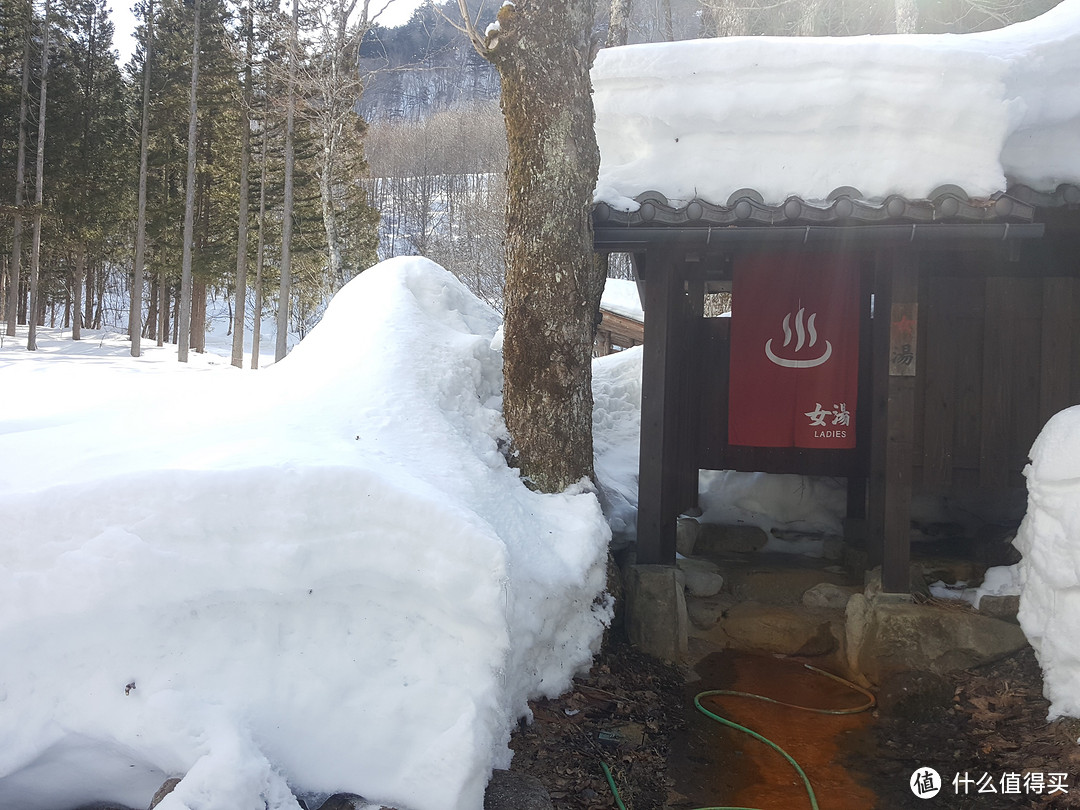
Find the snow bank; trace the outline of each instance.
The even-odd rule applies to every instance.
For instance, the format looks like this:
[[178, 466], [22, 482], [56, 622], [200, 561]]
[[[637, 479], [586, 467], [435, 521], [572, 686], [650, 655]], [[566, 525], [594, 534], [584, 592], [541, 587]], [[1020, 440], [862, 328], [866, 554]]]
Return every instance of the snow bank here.
[[[294, 797], [346, 790], [407, 810], [479, 810], [490, 770], [509, 764], [508, 732], [530, 696], [558, 694], [590, 659], [609, 613], [602, 594], [609, 532], [595, 496], [584, 491], [545, 496], [526, 489], [499, 453], [501, 358], [490, 347], [499, 319], [448, 273], [422, 258], [388, 260], [352, 282], [332, 301], [324, 320], [283, 362], [257, 374], [222, 367], [147, 375], [162, 366], [131, 359], [98, 366], [9, 348], [0, 353], [0, 387], [20, 394], [0, 407], [0, 650], [0, 807], [55, 810], [101, 799], [144, 808], [165, 776], [185, 776], [161, 809], [297, 808]], [[93, 392], [88, 406], [74, 391]]]
[[604, 506], [614, 539], [622, 544], [636, 539], [636, 525], [640, 444], [642, 347], [638, 346], [593, 360], [593, 410], [594, 469]]
[[920, 199], [945, 183], [957, 184], [974, 197], [988, 196], [1014, 181], [1052, 192], [1062, 182], [1080, 182], [1080, 63], [1080, 0], [1067, 0], [1037, 19], [992, 32], [966, 35], [865, 36], [844, 38], [748, 37], [637, 45], [600, 50], [592, 73], [601, 168], [595, 198], [628, 211], [637, 207], [631, 198], [646, 190], [657, 190], [676, 202], [696, 197], [723, 205], [738, 188], [754, 188], [774, 205], [793, 195], [818, 201], [840, 186], [855, 186], [868, 199], [897, 194]]
[[1080, 625], [1080, 407], [1072, 407], [1054, 416], [1045, 426], [1033, 446], [1030, 454], [1031, 462], [1025, 470], [1028, 484], [1028, 510], [1014, 543], [1023, 556], [1019, 566], [1021, 593], [1019, 620], [1039, 659], [1044, 674], [1044, 694], [1051, 702], [1050, 719], [1065, 715], [1080, 718], [1080, 649], [1077, 645], [1077, 629]]

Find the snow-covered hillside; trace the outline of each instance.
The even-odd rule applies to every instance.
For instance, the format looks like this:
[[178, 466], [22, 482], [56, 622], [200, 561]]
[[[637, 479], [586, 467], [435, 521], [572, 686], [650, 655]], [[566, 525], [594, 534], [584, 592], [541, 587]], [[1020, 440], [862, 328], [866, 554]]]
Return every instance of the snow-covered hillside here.
[[592, 655], [610, 611], [602, 598], [609, 530], [590, 491], [543, 495], [527, 490], [499, 452], [501, 357], [490, 345], [499, 320], [448, 273], [423, 259], [395, 259], [368, 271], [337, 294], [321, 324], [283, 362], [254, 374], [202, 355], [190, 367], [161, 362], [162, 349], [133, 361], [118, 340], [111, 355], [74, 356], [91, 345], [47, 340], [35, 355], [9, 340], [0, 353], [0, 515], [0, 807], [42, 810], [107, 799], [143, 808], [166, 776], [185, 777], [160, 808], [296, 808], [294, 797], [348, 790], [408, 810], [479, 810], [490, 770], [509, 763], [508, 734], [530, 696], [558, 694]]

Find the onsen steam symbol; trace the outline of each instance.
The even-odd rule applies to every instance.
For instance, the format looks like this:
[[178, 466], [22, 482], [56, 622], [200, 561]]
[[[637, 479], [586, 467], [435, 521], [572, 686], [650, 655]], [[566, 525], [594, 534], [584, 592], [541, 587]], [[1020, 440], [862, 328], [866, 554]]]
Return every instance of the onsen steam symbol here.
[[[805, 308], [799, 308], [795, 318], [795, 330], [797, 341], [793, 351], [797, 353], [805, 347], [813, 348], [817, 342], [818, 338], [815, 322], [817, 313], [811, 314], [804, 324], [804, 316]], [[825, 352], [817, 358], [806, 360], [781, 358], [772, 351], [772, 338], [765, 342], [765, 353], [771, 362], [780, 366], [790, 368], [810, 368], [822, 365], [830, 358], [833, 350], [831, 343], [825, 339]], [[785, 336], [783, 346], [788, 347], [792, 340], [792, 332], [790, 327], [791, 313], [784, 316], [782, 326]]]

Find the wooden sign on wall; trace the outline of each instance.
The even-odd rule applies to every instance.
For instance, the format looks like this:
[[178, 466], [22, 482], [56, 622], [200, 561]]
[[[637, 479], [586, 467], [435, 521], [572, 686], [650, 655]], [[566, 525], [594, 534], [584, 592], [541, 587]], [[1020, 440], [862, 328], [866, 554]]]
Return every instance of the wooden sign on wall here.
[[890, 349], [889, 376], [916, 376], [916, 370], [918, 319], [918, 305], [914, 303], [896, 303], [892, 304], [890, 331]]

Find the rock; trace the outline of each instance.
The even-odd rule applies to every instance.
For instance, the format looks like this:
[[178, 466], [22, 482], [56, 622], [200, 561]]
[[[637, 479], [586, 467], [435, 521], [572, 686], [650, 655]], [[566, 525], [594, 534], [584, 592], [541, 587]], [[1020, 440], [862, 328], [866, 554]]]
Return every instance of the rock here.
[[849, 599], [857, 590], [856, 588], [842, 586], [827, 582], [822, 582], [808, 589], [803, 593], [801, 601], [805, 607], [827, 609], [844, 609]]
[[877, 705], [883, 715], [919, 722], [933, 719], [951, 706], [955, 690], [951, 683], [940, 675], [928, 672], [902, 671], [885, 676], [877, 693]]
[[846, 546], [844, 538], [840, 536], [832, 535], [828, 535], [823, 538], [822, 555], [824, 559], [836, 561], [843, 560], [845, 556]]
[[627, 606], [626, 620], [628, 637], [631, 643], [643, 652], [656, 658], [672, 661], [684, 661], [688, 648], [688, 623], [683, 572], [674, 566], [654, 565], [634, 565], [627, 570], [624, 583]]
[[997, 619], [1014, 623], [1018, 623], [1019, 595], [984, 595], [980, 598], [978, 608], [980, 613]]
[[728, 578], [729, 590], [742, 601], [754, 601], [795, 606], [800, 605], [803, 594], [810, 588], [822, 582], [831, 582], [840, 586], [848, 580], [843, 572], [833, 573], [813, 568], [754, 567], [750, 570], [730, 570]]
[[731, 607], [709, 636], [719, 641], [715, 633], [720, 632], [730, 647], [740, 650], [789, 655], [816, 656], [825, 655], [837, 649], [837, 636], [833, 631], [831, 617], [826, 613], [805, 608], [763, 604], [755, 602], [744, 602]]
[[173, 777], [166, 780], [161, 786], [155, 794], [149, 806], [150, 810], [153, 810], [167, 795], [171, 793], [180, 782], [180, 778]]
[[701, 533], [701, 525], [695, 518], [681, 517], [677, 520], [676, 539], [676, 550], [679, 554], [687, 557], [691, 556], [694, 552], [696, 544]]
[[694, 597], [710, 597], [718, 594], [723, 586], [724, 580], [716, 564], [706, 560], [683, 557], [676, 560], [677, 567], [683, 572], [687, 594]]
[[715, 626], [725, 613], [738, 602], [734, 597], [724, 594], [718, 594], [712, 597], [700, 598], [690, 598], [686, 599], [688, 617], [693, 627], [702, 630], [708, 630]]
[[908, 670], [941, 674], [994, 661], [1025, 646], [1027, 641], [1019, 626], [964, 609], [889, 600], [877, 601], [867, 599], [864, 614], [858, 621], [863, 631], [857, 640], [851, 623], [853, 608], [849, 603], [849, 626], [848, 631], [849, 651], [857, 667], [871, 682], [880, 684], [888, 674]]
[[728, 552], [743, 553], [759, 551], [768, 543], [768, 535], [761, 529], [754, 526], [738, 525], [700, 524], [700, 533], [695, 546], [696, 553], [705, 556], [710, 554]]
[[554, 810], [554, 806], [547, 791], [539, 780], [527, 774], [512, 771], [495, 770], [486, 790], [483, 806], [484, 810]]

